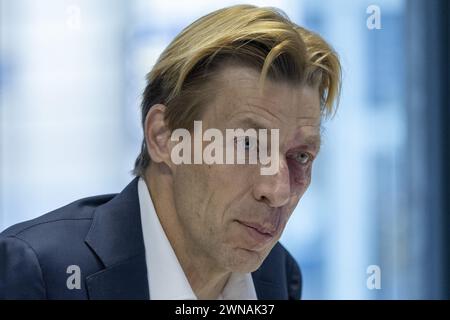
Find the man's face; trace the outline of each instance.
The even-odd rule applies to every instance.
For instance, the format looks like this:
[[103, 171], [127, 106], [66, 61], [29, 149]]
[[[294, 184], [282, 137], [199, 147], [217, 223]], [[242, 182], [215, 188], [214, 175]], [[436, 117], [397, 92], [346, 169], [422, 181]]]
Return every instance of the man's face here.
[[[264, 92], [260, 94], [258, 90], [258, 73], [252, 69], [243, 67], [229, 66], [220, 72], [217, 83], [220, 87], [213, 102], [204, 109], [202, 121], [203, 131], [209, 128], [218, 128], [225, 135], [225, 129], [269, 129], [279, 129], [279, 165], [276, 175], [261, 175], [261, 164], [187, 164], [177, 165], [173, 176], [176, 212], [184, 232], [186, 244], [191, 252], [199, 253], [208, 258], [217, 268], [235, 272], [252, 272], [260, 266], [280, 237], [288, 220], [299, 200], [310, 184], [312, 163], [319, 150], [320, 144], [320, 102], [318, 89], [314, 88], [267, 80]], [[209, 143], [204, 142], [203, 148]]]

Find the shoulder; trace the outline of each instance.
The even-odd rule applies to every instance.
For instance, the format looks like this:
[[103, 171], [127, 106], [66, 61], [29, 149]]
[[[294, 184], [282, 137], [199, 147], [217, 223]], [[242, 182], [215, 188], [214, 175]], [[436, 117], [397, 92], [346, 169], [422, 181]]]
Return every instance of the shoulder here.
[[27, 238], [32, 237], [37, 234], [42, 234], [43, 230], [54, 227], [56, 225], [63, 225], [69, 227], [77, 224], [77, 222], [85, 220], [92, 220], [94, 210], [99, 206], [107, 202], [113, 198], [114, 194], [110, 195], [103, 195], [85, 198], [76, 201], [31, 220], [30, 220], [16, 224], [6, 229], [0, 233], [0, 238], [9, 237], [18, 237], [22, 236]]
[[69, 266], [75, 264], [83, 264], [84, 270], [93, 270], [99, 268], [100, 264], [87, 246], [84, 240], [91, 226], [94, 212], [96, 208], [112, 199], [115, 195], [102, 195], [79, 200], [34, 219], [14, 225], [0, 233], [0, 298], [50, 298], [54, 288], [64, 288], [67, 275], [66, 271]]
[[58, 248], [63, 247], [67, 249], [76, 243], [83, 242], [86, 235], [92, 223], [93, 215], [97, 207], [109, 201], [114, 195], [104, 195], [81, 199], [31, 220], [16, 224], [3, 231], [0, 235], [0, 241], [19, 239], [21, 242], [25, 243], [30, 247], [37, 252], [59, 252]]

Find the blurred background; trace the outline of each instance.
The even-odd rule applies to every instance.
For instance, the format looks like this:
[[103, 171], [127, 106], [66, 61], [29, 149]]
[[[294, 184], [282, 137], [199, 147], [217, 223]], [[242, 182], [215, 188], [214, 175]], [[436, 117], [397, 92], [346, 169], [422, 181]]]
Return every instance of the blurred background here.
[[[293, 21], [319, 33], [332, 44], [343, 60], [343, 92], [337, 116], [325, 124], [323, 148], [314, 169], [312, 185], [301, 201], [287, 227], [282, 242], [300, 263], [304, 279], [303, 299], [450, 299], [449, 258], [449, 180], [449, 73], [449, 2], [437, 0], [391, 0], [387, 1], [345, 0], [280, 0], [276, 1], [245, 1], [260, 6], [274, 6], [284, 10]], [[227, 0], [214, 1], [86, 0], [0, 0], [0, 229], [37, 216], [82, 197], [120, 191], [132, 178], [130, 173], [141, 142], [139, 106], [146, 75], [166, 45], [185, 27], [199, 17], [216, 9], [243, 2]], [[369, 284], [373, 275], [381, 281], [374, 287]]]

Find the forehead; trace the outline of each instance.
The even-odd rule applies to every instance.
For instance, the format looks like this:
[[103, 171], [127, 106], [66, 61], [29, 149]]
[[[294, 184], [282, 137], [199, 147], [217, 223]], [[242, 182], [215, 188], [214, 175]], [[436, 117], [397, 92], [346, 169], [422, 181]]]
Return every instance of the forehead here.
[[261, 91], [258, 85], [259, 73], [252, 68], [237, 66], [227, 66], [220, 71], [213, 85], [216, 89], [214, 103], [205, 110], [205, 115], [210, 121], [225, 124], [239, 124], [236, 122], [248, 122], [258, 126], [270, 128], [291, 128], [307, 126], [319, 128], [321, 117], [319, 92], [318, 88], [285, 82], [275, 82], [267, 79], [263, 90]]

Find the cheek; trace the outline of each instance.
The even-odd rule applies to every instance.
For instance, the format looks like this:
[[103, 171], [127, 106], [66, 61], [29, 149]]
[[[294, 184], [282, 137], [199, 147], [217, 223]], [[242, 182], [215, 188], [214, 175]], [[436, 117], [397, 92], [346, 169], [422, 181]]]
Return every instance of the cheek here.
[[303, 194], [309, 186], [311, 179], [312, 165], [311, 163], [306, 166], [300, 164], [296, 161], [292, 159], [288, 159], [287, 163], [288, 163], [289, 172], [290, 178], [290, 185], [292, 193], [299, 194]]

